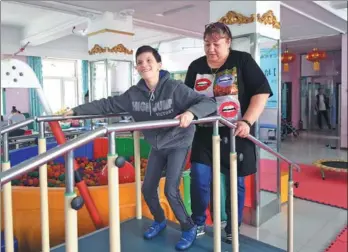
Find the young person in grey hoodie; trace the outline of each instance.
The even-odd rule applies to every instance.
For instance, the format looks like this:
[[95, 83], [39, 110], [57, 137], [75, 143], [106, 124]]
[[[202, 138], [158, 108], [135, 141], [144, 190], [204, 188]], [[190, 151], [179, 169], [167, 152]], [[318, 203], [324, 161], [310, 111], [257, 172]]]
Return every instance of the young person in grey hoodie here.
[[145, 130], [142, 131], [145, 138], [152, 146], [148, 161], [147, 169], [142, 188], [144, 198], [155, 220], [151, 226], [144, 233], [144, 239], [151, 239], [158, 235], [166, 226], [166, 221], [164, 212], [160, 205], [157, 190], [163, 169], [166, 169], [166, 175], [165, 194], [174, 213], [181, 226], [182, 232], [182, 237], [176, 245], [176, 250], [186, 250], [192, 245], [196, 237], [197, 227], [185, 209], [179, 190], [179, 184], [181, 177], [194, 136], [195, 128], [191, 123], [194, 118], [201, 118], [217, 112], [215, 100], [199, 94], [177, 80], [170, 79], [169, 72], [161, 70], [161, 57], [157, 51], [149, 46], [141, 46], [136, 53], [136, 68], [142, 78], [137, 85], [130, 88], [122, 95], [94, 101], [74, 108], [65, 115], [103, 114], [129, 112], [135, 121], [144, 121], [168, 119], [176, 118], [180, 120], [180, 127]]

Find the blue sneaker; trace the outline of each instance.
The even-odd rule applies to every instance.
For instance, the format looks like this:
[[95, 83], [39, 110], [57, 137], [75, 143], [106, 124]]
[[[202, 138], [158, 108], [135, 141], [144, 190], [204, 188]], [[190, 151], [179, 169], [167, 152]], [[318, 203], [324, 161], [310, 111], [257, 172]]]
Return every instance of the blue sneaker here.
[[145, 239], [151, 239], [158, 235], [161, 231], [165, 229], [167, 225], [167, 221], [165, 220], [160, 223], [155, 221], [154, 221], [150, 227], [145, 231], [144, 236]]
[[176, 245], [176, 250], [183, 251], [191, 247], [194, 242], [196, 238], [197, 232], [197, 226], [195, 225], [194, 227], [187, 231], [182, 232], [182, 234], [181, 238], [177, 244]]

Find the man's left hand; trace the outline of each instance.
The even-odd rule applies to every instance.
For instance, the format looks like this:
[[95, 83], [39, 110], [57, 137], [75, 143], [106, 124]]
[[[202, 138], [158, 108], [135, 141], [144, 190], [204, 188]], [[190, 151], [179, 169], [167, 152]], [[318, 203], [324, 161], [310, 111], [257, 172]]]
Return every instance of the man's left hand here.
[[176, 116], [175, 119], [179, 119], [180, 120], [180, 124], [179, 127], [183, 128], [187, 128], [191, 123], [194, 118], [194, 116], [192, 112], [188, 111], [185, 112], [181, 114]]
[[242, 121], [237, 121], [236, 123], [237, 129], [236, 127], [235, 133], [234, 135], [242, 138], [246, 138], [249, 134], [250, 132], [250, 128], [249, 126], [246, 122]]

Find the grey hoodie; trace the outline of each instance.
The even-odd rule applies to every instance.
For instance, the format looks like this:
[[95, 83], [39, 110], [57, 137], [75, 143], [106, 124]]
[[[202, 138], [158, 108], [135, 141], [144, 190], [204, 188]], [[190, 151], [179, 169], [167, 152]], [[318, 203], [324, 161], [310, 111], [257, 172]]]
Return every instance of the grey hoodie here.
[[[128, 112], [136, 122], [155, 120], [172, 119], [176, 116], [186, 111], [192, 112], [196, 118], [203, 118], [216, 112], [216, 104], [213, 99], [197, 93], [193, 90], [185, 85], [180, 81], [170, 79], [170, 74], [166, 71], [160, 71], [160, 80], [155, 90], [151, 92], [142, 78], [137, 85], [129, 88], [123, 95], [100, 99], [74, 108], [73, 109], [75, 115], [114, 114], [124, 112]], [[189, 147], [192, 143], [195, 130], [195, 125], [191, 125], [187, 128], [176, 127], [146, 130], [142, 131], [146, 140], [156, 149], [184, 147]]]

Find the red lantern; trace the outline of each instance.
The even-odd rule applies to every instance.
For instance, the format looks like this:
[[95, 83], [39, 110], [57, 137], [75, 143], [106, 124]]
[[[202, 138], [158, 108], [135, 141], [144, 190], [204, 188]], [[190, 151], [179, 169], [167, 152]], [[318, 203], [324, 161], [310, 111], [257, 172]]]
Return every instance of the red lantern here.
[[313, 68], [315, 71], [319, 71], [320, 69], [320, 61], [326, 59], [327, 56], [325, 51], [319, 51], [318, 48], [313, 48], [313, 50], [311, 52], [307, 53], [306, 58], [309, 61], [313, 62]]
[[284, 52], [285, 53], [282, 53], [281, 57], [281, 61], [283, 64], [283, 68], [284, 72], [288, 72], [289, 70], [289, 63], [293, 62], [296, 58], [296, 55], [292, 53], [288, 53], [290, 52], [286, 49]]

